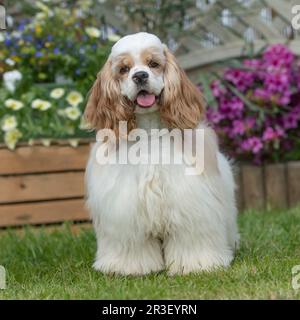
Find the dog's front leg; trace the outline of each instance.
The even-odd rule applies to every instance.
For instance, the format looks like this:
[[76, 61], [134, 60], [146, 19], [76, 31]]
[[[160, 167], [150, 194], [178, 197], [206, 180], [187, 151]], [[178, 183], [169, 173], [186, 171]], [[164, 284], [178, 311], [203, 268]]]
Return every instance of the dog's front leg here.
[[197, 273], [203, 271], [210, 271], [217, 268], [224, 267], [228, 267], [233, 259], [234, 255], [234, 250], [229, 244], [226, 238], [226, 231], [224, 226], [215, 224], [216, 225], [207, 225], [203, 228], [200, 224], [197, 228], [197, 223], [195, 220], [195, 225], [187, 229], [182, 226], [175, 227], [172, 233], [168, 235], [164, 241], [164, 247], [165, 261], [168, 272], [171, 275], [180, 274]]
[[147, 236], [132, 226], [130, 228], [125, 221], [119, 223], [117, 228], [113, 225], [95, 225], [98, 246], [95, 263], [93, 265], [95, 269], [105, 273], [114, 273], [124, 275], [142, 275], [162, 270], [164, 267], [161, 244], [157, 239]]

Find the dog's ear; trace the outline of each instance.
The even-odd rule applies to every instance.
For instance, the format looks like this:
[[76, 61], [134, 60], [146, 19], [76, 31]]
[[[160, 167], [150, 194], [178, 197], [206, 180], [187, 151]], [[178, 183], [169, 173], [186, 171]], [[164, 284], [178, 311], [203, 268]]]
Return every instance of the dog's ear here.
[[191, 129], [196, 127], [204, 114], [204, 102], [201, 93], [196, 87], [188, 78], [184, 71], [179, 66], [174, 56], [166, 46], [164, 51], [166, 58], [166, 63], [164, 73], [164, 89], [161, 102], [161, 115], [162, 119], [170, 128]]
[[109, 59], [98, 74], [96, 80], [91, 88], [87, 104], [84, 115], [86, 121], [91, 129], [99, 130], [100, 129], [111, 129], [115, 131], [117, 135], [119, 134], [118, 129], [119, 121], [127, 121], [129, 131], [135, 126], [133, 114], [133, 110], [126, 98], [121, 95], [120, 86], [117, 80], [113, 75], [111, 65], [111, 60]]

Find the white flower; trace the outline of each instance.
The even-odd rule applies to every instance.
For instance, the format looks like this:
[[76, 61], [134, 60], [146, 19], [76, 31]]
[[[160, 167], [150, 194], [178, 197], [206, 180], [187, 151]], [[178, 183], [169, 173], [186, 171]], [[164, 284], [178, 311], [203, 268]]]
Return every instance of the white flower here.
[[5, 133], [4, 140], [8, 148], [12, 150], [15, 149], [16, 144], [21, 137], [22, 137], [22, 133], [17, 129], [16, 128], [11, 130], [10, 130]]
[[7, 99], [9, 100], [6, 100], [4, 104], [6, 107], [15, 111], [19, 110], [24, 107], [24, 104], [20, 101], [12, 99]]
[[74, 106], [70, 107], [67, 107], [65, 110], [65, 114], [68, 118], [72, 120], [76, 120], [81, 116], [81, 112], [78, 107]]
[[87, 27], [86, 26], [85, 31], [88, 35], [90, 37], [95, 38], [99, 38], [101, 35], [101, 31], [98, 29], [94, 27]]
[[67, 96], [66, 99], [68, 103], [72, 106], [76, 106], [82, 102], [83, 102], [83, 97], [80, 92], [75, 91], [71, 91]]
[[42, 21], [46, 19], [47, 16], [46, 13], [42, 12], [38, 12], [35, 16], [35, 18], [38, 22], [38, 20], [42, 20]]
[[39, 1], [38, 0], [35, 4], [37, 8], [41, 10], [42, 12], [47, 14], [50, 17], [52, 17], [54, 14], [52, 10], [50, 10], [50, 8], [46, 5]]
[[29, 139], [28, 141], [28, 145], [31, 146], [33, 146], [35, 144], [35, 140], [33, 139]]
[[15, 61], [9, 58], [8, 57], [5, 61], [6, 64], [10, 66], [14, 66], [15, 65]]
[[90, 129], [90, 126], [87, 122], [84, 116], [82, 116], [80, 121], [79, 128], [81, 130], [86, 130]]
[[6, 132], [14, 129], [17, 127], [17, 120], [15, 116], [7, 116], [3, 119], [2, 123], [2, 127], [1, 125], [2, 130]]
[[2, 42], [6, 39], [5, 38], [2, 32], [0, 32], [0, 42]]
[[13, 31], [11, 34], [11, 36], [17, 39], [21, 38], [22, 34], [21, 32], [17, 31]]
[[79, 142], [79, 140], [77, 139], [70, 139], [68, 140], [70, 145], [75, 148], [78, 146]]
[[112, 34], [108, 36], [108, 40], [112, 42], [117, 42], [120, 38], [120, 36], [116, 34]]
[[16, 87], [16, 82], [21, 80], [22, 78], [22, 74], [17, 70], [12, 70], [14, 71], [5, 72], [3, 75], [4, 86], [11, 92], [14, 92]]
[[49, 147], [51, 144], [51, 139], [41, 139], [42, 144], [46, 147]]
[[50, 97], [54, 99], [58, 99], [62, 97], [64, 95], [65, 91], [63, 88], [55, 88], [57, 89], [53, 89], [50, 93]]
[[51, 109], [51, 103], [45, 100], [39, 99], [35, 99], [32, 103], [32, 107], [33, 109], [37, 109], [41, 111], [45, 111], [49, 109], [50, 107]]

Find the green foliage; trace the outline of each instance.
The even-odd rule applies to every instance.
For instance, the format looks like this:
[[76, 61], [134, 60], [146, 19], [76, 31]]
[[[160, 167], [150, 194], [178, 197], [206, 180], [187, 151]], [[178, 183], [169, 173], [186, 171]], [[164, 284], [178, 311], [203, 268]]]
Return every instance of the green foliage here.
[[[27, 4], [27, 12], [31, 12], [31, 18], [24, 18], [17, 20], [11, 29], [0, 35], [0, 129], [0, 141], [4, 141], [12, 150], [20, 139], [26, 141], [39, 138], [58, 138], [87, 136], [81, 117], [85, 104], [85, 98], [99, 70], [106, 60], [112, 44], [119, 38], [111, 32], [104, 34], [102, 25], [95, 16], [91, 8], [94, 1], [80, 0], [74, 2], [70, 2], [68, 6], [61, 2], [35, 2], [34, 6]], [[59, 98], [51, 97], [53, 89], [63, 89], [64, 93]], [[81, 97], [73, 101], [67, 98], [71, 91]], [[33, 106], [37, 104], [36, 100], [43, 100], [44, 104], [37, 108]]]

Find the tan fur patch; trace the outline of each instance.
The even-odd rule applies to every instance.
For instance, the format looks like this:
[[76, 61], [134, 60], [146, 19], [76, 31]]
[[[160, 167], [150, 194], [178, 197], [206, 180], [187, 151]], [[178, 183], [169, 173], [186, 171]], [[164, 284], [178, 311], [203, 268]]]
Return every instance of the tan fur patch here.
[[[149, 66], [153, 73], [157, 75], [163, 72], [164, 67], [165, 63], [165, 59], [163, 55], [160, 53], [158, 49], [154, 47], [150, 47], [150, 48], [145, 49], [141, 52], [140, 57], [141, 60], [143, 64]], [[149, 64], [152, 62], [154, 62], [158, 64], [158, 66], [154, 68], [152, 68]]]

